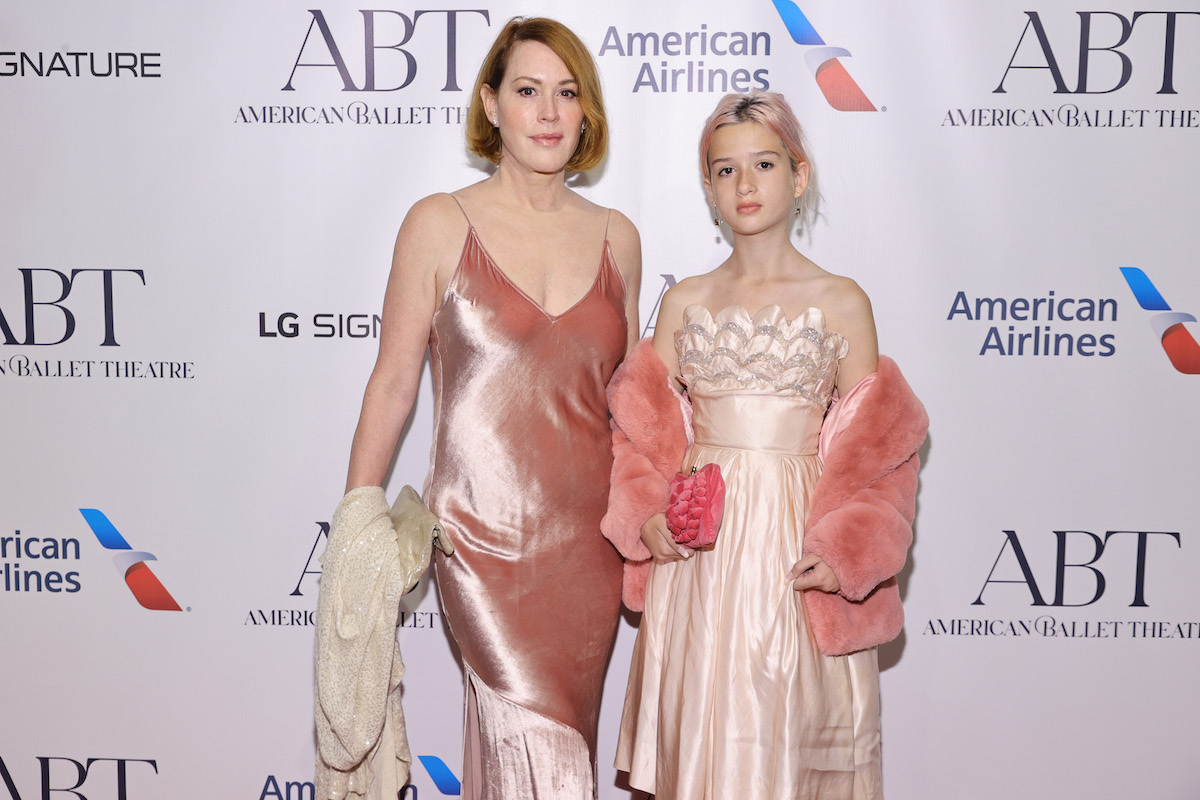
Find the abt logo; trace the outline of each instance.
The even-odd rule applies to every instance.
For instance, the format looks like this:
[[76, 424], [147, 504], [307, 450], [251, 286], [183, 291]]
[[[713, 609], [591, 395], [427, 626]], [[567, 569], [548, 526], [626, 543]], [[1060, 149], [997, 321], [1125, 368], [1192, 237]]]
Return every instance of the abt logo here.
[[[90, 302], [95, 303], [97, 287], [103, 311], [104, 336], [100, 346], [119, 346], [115, 329], [115, 283], [118, 276], [133, 275], [145, 287], [144, 271], [134, 269], [74, 269], [68, 273], [46, 268], [22, 268], [17, 271], [22, 275], [24, 323], [24, 342], [19, 339], [4, 308], [0, 308], [0, 337], [5, 345], [44, 346], [61, 344], [71, 338], [76, 329], [76, 316], [66, 302], [77, 288], [77, 281], [82, 280], [85, 288], [79, 291], [90, 294]], [[122, 285], [128, 284], [133, 278], [122, 277]], [[93, 273], [99, 273], [98, 288]], [[53, 333], [45, 333], [48, 325]], [[39, 324], [42, 334], [39, 341]]]
[[[52, 794], [77, 800], [90, 800], [80, 789], [85, 788], [96, 793], [91, 797], [110, 798], [114, 777], [118, 800], [134, 800], [149, 797], [150, 793], [130, 792], [130, 786], [143, 787], [148, 780], [146, 773], [151, 770], [158, 775], [157, 760], [145, 759], [90, 758], [83, 762], [67, 757], [43, 757], [35, 758], [39, 765], [39, 779], [32, 789], [27, 781], [22, 783], [26, 791], [26, 800], [48, 800]], [[0, 780], [8, 793], [8, 800], [23, 800], [18, 785], [4, 760], [0, 756]], [[130, 778], [131, 771], [139, 775], [135, 781]]]
[[[374, 9], [361, 11], [361, 29], [353, 39], [363, 42], [363, 66], [361, 82], [357, 84], [323, 11], [309, 10], [312, 18], [287, 82], [281, 91], [293, 91], [298, 69], [336, 69], [343, 85], [343, 92], [397, 91], [410, 85], [417, 75], [418, 63], [413, 53], [403, 47], [411, 42], [422, 17], [445, 15], [445, 82], [441, 91], [462, 91], [457, 81], [457, 49], [460, 15], [479, 15], [490, 26], [489, 11], [482, 9], [438, 9], [413, 11], [411, 17], [399, 11]], [[387, 71], [387, 84], [377, 82], [377, 60], [382, 57]], [[377, 27], [387, 28], [391, 33], [384, 43], [377, 42]], [[423, 32], [431, 23], [421, 25]]]
[[[999, 84], [993, 93], [1006, 93], [1005, 82], [1013, 70], [1041, 70], [1053, 82], [1055, 94], [1104, 94], [1114, 92], [1124, 87], [1134, 74], [1133, 58], [1120, 49], [1130, 41], [1136, 27], [1139, 33], [1146, 29], [1145, 37], [1158, 37], [1158, 31], [1151, 26], [1161, 22], [1161, 47], [1150, 62], [1156, 70], [1161, 65], [1161, 84], [1156, 94], [1178, 94], [1175, 85], [1175, 60], [1177, 36], [1180, 27], [1190, 28], [1193, 34], [1200, 33], [1200, 20], [1190, 20], [1190, 25], [1180, 26], [1181, 17], [1200, 17], [1200, 11], [1137, 11], [1128, 17], [1113, 11], [1079, 11], [1078, 39], [1065, 44], [1062, 40], [1053, 45], [1039, 12], [1026, 11], [1027, 20]], [[1095, 54], [1103, 54], [1099, 60], [1106, 63], [1109, 68], [1119, 65], [1120, 73], [1114, 85], [1098, 88], [1092, 79], [1092, 59]], [[1075, 88], [1068, 87], [1058, 56], [1063, 56], [1062, 63], [1077, 63], [1078, 67]]]
[[[1054, 592], [1052, 602], [1047, 602], [1047, 597], [1036, 579], [1025, 549], [1015, 531], [1005, 530], [1005, 539], [979, 594], [971, 605], [985, 605], [983, 595], [992, 584], [1024, 584], [1031, 597], [1033, 606], [1075, 607], [1088, 606], [1100, 600], [1107, 588], [1106, 574], [1096, 565], [1114, 541], [1129, 542], [1132, 536], [1136, 544], [1132, 566], [1134, 585], [1131, 607], [1147, 607], [1146, 588], [1148, 549], [1153, 540], [1157, 551], [1172, 542], [1181, 549], [1180, 533], [1149, 531], [1108, 531], [1102, 536], [1088, 531], [1074, 530], [1053, 531], [1056, 541], [1056, 557], [1054, 565]], [[1072, 585], [1083, 584], [1093, 595], [1085, 602], [1066, 602], [1068, 569], [1072, 571]], [[1000, 578], [996, 573], [1013, 574], [1012, 563], [1019, 569], [1020, 577]], [[1077, 557], [1080, 549], [1091, 549], [1087, 557], [1077, 561], [1068, 561]], [[1126, 549], [1126, 559], [1123, 572], [1127, 575], [1130, 567]], [[1076, 556], [1068, 556], [1068, 549], [1076, 550]], [[1075, 592], [1075, 598], [1083, 596]]]

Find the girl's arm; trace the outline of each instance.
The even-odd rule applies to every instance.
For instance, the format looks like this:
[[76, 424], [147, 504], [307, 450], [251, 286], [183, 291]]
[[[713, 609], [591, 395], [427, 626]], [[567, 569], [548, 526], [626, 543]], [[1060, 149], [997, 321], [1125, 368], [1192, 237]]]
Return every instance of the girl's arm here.
[[830, 293], [826, 309], [828, 327], [840, 333], [850, 345], [847, 355], [840, 363], [837, 385], [839, 395], [844, 396], [862, 379], [877, 369], [878, 359], [878, 341], [870, 299], [854, 280], [847, 278], [839, 278], [835, 290]]
[[[828, 328], [839, 332], [849, 344], [847, 355], [839, 364], [837, 387], [839, 395], [844, 397], [865, 377], [875, 372], [878, 366], [878, 343], [870, 299], [853, 279], [839, 277], [826, 302], [826, 320]], [[792, 566], [786, 577], [797, 591], [813, 589], [829, 593], [839, 592], [842, 587], [831, 567], [820, 557], [811, 553], [804, 556]]]
[[628, 327], [628, 332], [626, 353], [630, 353], [640, 337], [639, 306], [641, 267], [641, 258], [640, 237], [634, 224], [618, 211], [612, 210], [608, 236], [616, 263], [625, 283], [626, 297], [625, 310]]

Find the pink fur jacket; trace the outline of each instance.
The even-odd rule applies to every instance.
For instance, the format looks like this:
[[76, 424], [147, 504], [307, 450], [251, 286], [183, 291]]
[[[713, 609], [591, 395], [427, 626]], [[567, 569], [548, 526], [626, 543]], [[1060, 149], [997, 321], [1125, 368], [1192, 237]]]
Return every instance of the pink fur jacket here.
[[[912, 537], [919, 459], [917, 451], [926, 438], [928, 415], [892, 360], [881, 355], [877, 370], [832, 405], [822, 429], [820, 451], [825, 466], [814, 492], [803, 543], [804, 554], [816, 554], [830, 566], [842, 587], [837, 594], [811, 590], [804, 593], [808, 614], [819, 649], [829, 655], [839, 655], [875, 646], [894, 639], [902, 629], [903, 615], [896, 576], [904, 566]], [[613, 433], [614, 460], [608, 509], [600, 528], [625, 559], [623, 603], [634, 612], [643, 609], [646, 582], [651, 565], [649, 552], [639, 537], [644, 520], [666, 509], [670, 482], [682, 463], [690, 435], [690, 408], [672, 386], [665, 366], [647, 339], [640, 341], [614, 375], [608, 387]], [[781, 576], [793, 565], [780, 565]]]

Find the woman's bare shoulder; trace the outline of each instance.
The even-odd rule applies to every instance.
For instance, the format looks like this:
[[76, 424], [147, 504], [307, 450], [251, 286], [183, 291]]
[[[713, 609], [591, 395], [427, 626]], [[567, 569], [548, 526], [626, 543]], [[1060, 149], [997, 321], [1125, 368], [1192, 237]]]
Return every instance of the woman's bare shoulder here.
[[396, 238], [393, 256], [393, 270], [430, 280], [435, 273], [442, 276], [441, 283], [459, 257], [470, 224], [453, 196], [447, 193], [438, 193], [421, 199], [412, 205], [405, 216]]
[[453, 226], [457, 224], [466, 225], [466, 218], [460, 204], [456, 199], [454, 194], [443, 192], [427, 196], [415, 202], [409, 209], [405, 217], [404, 224], [407, 225], [411, 223], [415, 226], [433, 226], [439, 229], [446, 226]]
[[618, 210], [614, 209], [602, 209], [608, 216], [608, 238], [614, 244], [625, 243], [640, 244], [640, 236], [637, 228], [631, 220]]
[[632, 278], [640, 281], [641, 269], [641, 244], [639, 232], [634, 224], [618, 210], [601, 209], [607, 217], [606, 237], [617, 264], [628, 281]]
[[460, 205], [450, 193], [437, 193], [420, 199], [410, 207], [401, 225], [398, 238], [410, 245], [419, 246], [423, 249], [438, 249], [460, 244], [470, 224]]

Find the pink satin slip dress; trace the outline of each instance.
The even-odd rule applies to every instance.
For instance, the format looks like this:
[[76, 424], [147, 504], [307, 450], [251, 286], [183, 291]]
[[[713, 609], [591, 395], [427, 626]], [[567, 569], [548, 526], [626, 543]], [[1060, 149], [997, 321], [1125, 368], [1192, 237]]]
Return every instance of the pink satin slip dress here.
[[493, 261], [471, 225], [456, 270], [435, 313], [429, 343], [435, 398], [435, 427], [425, 501], [448, 529], [457, 551], [451, 558], [438, 554], [435, 571], [443, 613], [464, 662], [466, 699], [463, 798], [594, 798], [597, 724], [605, 671], [615, 636], [619, 611], [622, 561], [598, 528], [606, 508], [612, 455], [605, 386], [624, 354], [627, 338], [624, 283], [605, 238], [597, 276], [589, 291], [570, 309], [552, 316], [515, 285]]

